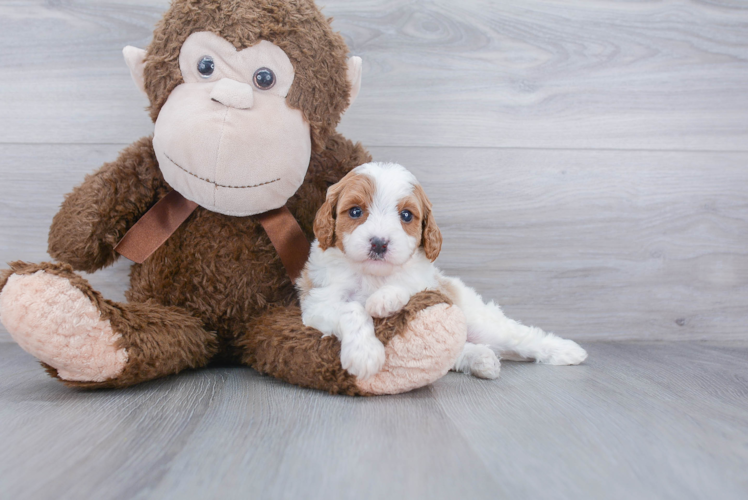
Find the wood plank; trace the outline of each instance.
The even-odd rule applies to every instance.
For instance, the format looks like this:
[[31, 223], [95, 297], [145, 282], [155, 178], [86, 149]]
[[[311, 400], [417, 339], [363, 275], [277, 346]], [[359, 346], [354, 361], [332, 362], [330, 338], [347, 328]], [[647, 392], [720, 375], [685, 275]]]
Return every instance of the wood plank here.
[[745, 471], [748, 463], [748, 412], [746, 387], [748, 347], [686, 343], [588, 343], [590, 358], [580, 367], [518, 366], [506, 362], [500, 380], [488, 384], [469, 377], [446, 377], [432, 387], [437, 399], [496, 478], [518, 498], [602, 498], [611, 499], [654, 498], [745, 498], [748, 493]]
[[[369, 145], [619, 149], [744, 150], [748, 147], [748, 8], [741, 3], [684, 1], [623, 3], [601, 0], [579, 3], [544, 0], [530, 0], [516, 4], [483, 0], [418, 2], [329, 0], [321, 2], [349, 43], [352, 53], [364, 57], [363, 91], [341, 125], [342, 132]], [[151, 132], [152, 126], [143, 110], [147, 103], [131, 82], [120, 53], [124, 44], [147, 45], [153, 25], [166, 5], [166, 0], [99, 2], [88, 0], [71, 3], [15, 2], [0, 4], [0, 44], [7, 48], [0, 71], [0, 140], [7, 143], [124, 143]]]
[[351, 498], [353, 492], [362, 498], [452, 498], [466, 492], [482, 499], [503, 491], [461, 437], [460, 431], [442, 413], [427, 388], [405, 396], [386, 398], [351, 398], [300, 389], [260, 375], [247, 368], [217, 368], [188, 373], [124, 390], [88, 392], [68, 389], [46, 376], [36, 362], [14, 345], [0, 343], [0, 441], [5, 451], [0, 458], [0, 494], [5, 498], [48, 498], [62, 494], [62, 498]]
[[[432, 200], [445, 241], [438, 265], [451, 275], [459, 276], [485, 296], [498, 301], [509, 316], [574, 339], [746, 339], [748, 276], [748, 177], [747, 153], [709, 153], [509, 150], [497, 149], [371, 148], [377, 160], [401, 162], [418, 176]], [[121, 146], [0, 145], [0, 177], [7, 181], [0, 185], [0, 263], [18, 259], [33, 261], [47, 260], [46, 239], [49, 224], [65, 193], [102, 163], [115, 157]], [[108, 297], [120, 301], [127, 284], [128, 264], [124, 261], [89, 278]], [[9, 340], [3, 330], [0, 339]]]
[[296, 388], [240, 367], [216, 367], [183, 374], [125, 390], [89, 392], [70, 389], [47, 377], [33, 359], [14, 345], [0, 343], [0, 495], [4, 498], [187, 498], [390, 498], [397, 499], [498, 498], [699, 498], [742, 499], [748, 492], [744, 473], [748, 464], [748, 416], [746, 343], [589, 343], [590, 358], [580, 367], [557, 367], [505, 362], [499, 380], [485, 381], [452, 372], [429, 387], [400, 396], [372, 398], [339, 397]]
[[0, 74], [0, 104], [3, 114], [0, 136], [5, 143], [49, 142], [128, 143], [141, 136], [152, 133], [152, 125], [145, 111], [148, 101], [136, 88], [130, 77], [121, 52], [125, 45], [145, 46], [150, 40], [154, 24], [168, 5], [168, 1], [120, 2], [49, 2], [36, 0], [20, 2], [3, 2], [0, 6], [0, 42], [6, 49]]
[[359, 100], [343, 122], [342, 131], [370, 145], [618, 149], [743, 150], [748, 146], [748, 95], [744, 90], [748, 75], [748, 10], [744, 4], [692, 2], [665, 3], [596, 1], [578, 2], [536, 0], [513, 2], [439, 0], [429, 3], [373, 2], [335, 2], [337, 26], [346, 36], [354, 53], [364, 57], [364, 80]]

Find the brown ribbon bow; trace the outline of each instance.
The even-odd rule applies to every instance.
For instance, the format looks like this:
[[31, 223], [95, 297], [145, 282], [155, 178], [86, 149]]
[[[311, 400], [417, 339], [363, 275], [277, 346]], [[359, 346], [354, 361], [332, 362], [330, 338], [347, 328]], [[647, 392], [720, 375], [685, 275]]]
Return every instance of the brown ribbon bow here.
[[[172, 191], [159, 201], [135, 223], [115, 247], [115, 251], [132, 261], [141, 264], [167, 240], [199, 205], [183, 197], [178, 191]], [[285, 205], [284, 206], [255, 216], [263, 227], [279, 255], [288, 275], [293, 283], [300, 276], [309, 254], [310, 244], [296, 220]]]

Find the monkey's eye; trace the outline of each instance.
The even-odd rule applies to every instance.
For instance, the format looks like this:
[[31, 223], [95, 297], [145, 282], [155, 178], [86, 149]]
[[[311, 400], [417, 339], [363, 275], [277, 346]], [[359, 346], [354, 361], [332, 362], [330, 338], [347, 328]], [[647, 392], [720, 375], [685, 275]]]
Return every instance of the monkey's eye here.
[[200, 74], [202, 78], [209, 78], [213, 73], [215, 69], [215, 64], [213, 58], [209, 56], [203, 56], [197, 65], [197, 69]]
[[400, 217], [402, 221], [407, 223], [412, 221], [413, 218], [413, 214], [408, 210], [404, 210], [400, 212]]
[[357, 206], [352, 208], [349, 211], [349, 216], [354, 219], [360, 218], [362, 216], [363, 212], [361, 208]]
[[274, 86], [275, 82], [275, 76], [271, 69], [265, 68], [259, 68], [255, 73], [253, 79], [254, 82], [257, 87], [263, 90], [267, 90]]

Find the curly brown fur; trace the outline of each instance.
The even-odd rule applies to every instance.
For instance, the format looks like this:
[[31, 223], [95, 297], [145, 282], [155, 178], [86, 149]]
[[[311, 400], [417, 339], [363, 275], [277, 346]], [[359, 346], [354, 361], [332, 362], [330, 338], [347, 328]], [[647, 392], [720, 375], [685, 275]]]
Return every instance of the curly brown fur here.
[[[235, 328], [262, 313], [271, 304], [289, 304], [295, 301], [295, 293], [275, 249], [259, 223], [253, 217], [230, 217], [200, 208], [142, 265], [133, 265], [131, 271], [131, 289], [125, 294], [130, 302], [154, 300], [163, 305], [181, 307], [202, 320], [208, 330], [220, 332], [222, 351]], [[154, 157], [150, 138], [144, 138], [124, 150], [117, 161], [106, 164], [66, 197], [50, 231], [50, 255], [77, 268], [91, 272], [114, 261], [118, 255], [112, 251], [117, 242], [147, 209], [168, 192], [168, 186], [163, 180]], [[309, 239], [313, 239], [313, 216], [324, 199], [327, 188], [356, 166], [372, 159], [360, 144], [355, 144], [336, 133], [330, 136], [324, 149], [312, 155], [304, 183], [287, 204]]]
[[276, 307], [246, 325], [246, 334], [238, 338], [236, 345], [238, 351], [243, 353], [241, 361], [260, 372], [303, 387], [325, 390], [331, 393], [353, 395], [365, 395], [356, 385], [356, 378], [344, 371], [340, 363], [340, 342], [334, 337], [323, 337], [320, 332], [301, 323], [301, 314], [297, 305], [289, 307]]
[[[115, 379], [99, 382], [77, 382], [60, 379], [67, 385], [84, 388], [115, 388], [128, 386], [179, 372], [184, 369], [205, 366], [217, 352], [218, 344], [215, 334], [203, 329], [200, 320], [177, 307], [165, 307], [153, 302], [120, 304], [104, 299], [85, 279], [76, 274], [68, 264], [49, 263], [31, 264], [18, 261], [10, 263], [11, 269], [3, 273], [6, 282], [10, 274], [27, 275], [40, 271], [67, 279], [72, 285], [83, 293], [100, 312], [102, 320], [109, 321], [114, 332], [121, 335], [116, 347], [127, 349], [128, 362], [123, 373]], [[59, 378], [56, 369], [41, 363], [52, 376]]]
[[145, 72], [145, 88], [151, 103], [150, 114], [154, 122], [172, 90], [183, 82], [178, 61], [180, 49], [186, 38], [194, 32], [205, 31], [213, 32], [230, 42], [239, 50], [252, 46], [262, 39], [274, 43], [287, 54], [294, 68], [295, 78], [286, 100], [289, 106], [300, 110], [310, 125], [314, 151], [322, 151], [328, 136], [333, 133], [350, 100], [350, 86], [346, 78], [348, 49], [341, 35], [333, 31], [328, 22], [311, 0], [287, 0], [283, 2], [268, 0], [175, 0], [155, 28], [153, 39], [147, 50]]
[[60, 210], [53, 219], [48, 239], [48, 250], [51, 257], [72, 265], [74, 269], [92, 272], [113, 263], [119, 255], [114, 252], [114, 247], [134, 223], [159, 199], [169, 191], [158, 166], [150, 136], [137, 141], [123, 150], [114, 162], [106, 163], [95, 173], [86, 177], [83, 183], [66, 196]]
[[[356, 385], [356, 378], [343, 370], [340, 360], [340, 342], [333, 336], [323, 337], [318, 330], [302, 325], [299, 307], [276, 307], [245, 326], [245, 333], [237, 338], [236, 346], [243, 354], [241, 361], [261, 372], [303, 387], [325, 390], [331, 393], [357, 396], [370, 395]], [[394, 316], [375, 320], [377, 338], [385, 345], [394, 337], [404, 332], [417, 313], [433, 305], [450, 301], [439, 292], [427, 291], [414, 295], [406, 306]]]
[[[150, 257], [141, 265], [133, 265], [131, 272], [131, 289], [126, 295], [129, 301], [140, 302], [153, 299], [164, 305], [182, 307], [202, 320], [207, 329], [218, 332], [223, 343], [232, 338], [233, 332], [275, 304], [288, 305], [296, 301], [295, 292], [275, 249], [258, 221], [252, 217], [233, 217], [220, 214], [198, 207], [190, 218]], [[312, 226], [315, 213], [324, 198], [327, 187], [370, 156], [361, 147], [335, 134], [328, 139], [328, 147], [321, 152], [313, 154], [304, 184], [287, 204], [309, 239], [313, 237]]]

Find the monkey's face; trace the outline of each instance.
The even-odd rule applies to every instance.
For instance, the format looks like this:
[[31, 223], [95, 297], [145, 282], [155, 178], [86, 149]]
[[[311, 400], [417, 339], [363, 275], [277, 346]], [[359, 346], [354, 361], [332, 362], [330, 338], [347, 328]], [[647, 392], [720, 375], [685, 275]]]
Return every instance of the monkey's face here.
[[294, 69], [285, 51], [265, 40], [240, 51], [222, 37], [210, 32], [198, 32], [189, 36], [181, 47], [179, 64], [184, 82], [173, 90], [161, 110], [155, 124], [153, 145], [165, 180], [185, 197], [210, 210], [228, 215], [245, 216], [264, 212], [282, 206], [293, 195], [303, 182], [311, 154], [310, 128], [301, 111], [286, 105], [286, 98], [294, 79]]

